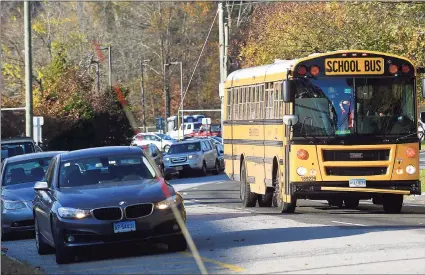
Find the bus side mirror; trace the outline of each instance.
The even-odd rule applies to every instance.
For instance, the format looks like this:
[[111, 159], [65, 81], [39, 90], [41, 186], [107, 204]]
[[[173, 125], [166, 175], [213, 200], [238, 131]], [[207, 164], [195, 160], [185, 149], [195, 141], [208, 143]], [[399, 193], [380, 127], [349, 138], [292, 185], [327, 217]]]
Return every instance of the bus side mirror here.
[[282, 86], [283, 92], [283, 102], [288, 103], [293, 102], [293, 100], [290, 87], [290, 81], [286, 80], [283, 80]]
[[423, 78], [422, 81], [422, 95], [425, 99], [425, 78]]
[[293, 126], [297, 124], [299, 119], [298, 115], [284, 115], [283, 118], [283, 123], [288, 126]]

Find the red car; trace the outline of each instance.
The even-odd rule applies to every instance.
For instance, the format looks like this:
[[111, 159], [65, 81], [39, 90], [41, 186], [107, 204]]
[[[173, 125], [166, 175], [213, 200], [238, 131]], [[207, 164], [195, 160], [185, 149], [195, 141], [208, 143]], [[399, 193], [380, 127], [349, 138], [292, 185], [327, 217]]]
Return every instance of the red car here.
[[198, 132], [194, 135], [197, 136], [203, 137], [208, 136], [216, 136], [221, 137], [221, 125], [217, 124], [218, 125], [202, 125]]

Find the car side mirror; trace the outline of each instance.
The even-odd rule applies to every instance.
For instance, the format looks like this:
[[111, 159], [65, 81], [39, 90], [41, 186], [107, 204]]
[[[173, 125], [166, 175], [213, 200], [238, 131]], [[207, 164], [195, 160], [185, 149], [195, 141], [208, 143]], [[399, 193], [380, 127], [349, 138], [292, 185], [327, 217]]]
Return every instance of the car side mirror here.
[[283, 123], [288, 126], [293, 126], [297, 124], [299, 119], [298, 115], [284, 115], [283, 118]]
[[48, 183], [44, 181], [38, 181], [40, 182], [36, 182], [34, 186], [34, 190], [37, 191], [44, 191], [49, 190]]
[[420, 118], [421, 122], [425, 123], [425, 112], [421, 112], [420, 114]]
[[283, 98], [283, 102], [288, 103], [293, 102], [293, 100], [290, 87], [290, 81], [288, 80], [283, 80], [282, 84]]

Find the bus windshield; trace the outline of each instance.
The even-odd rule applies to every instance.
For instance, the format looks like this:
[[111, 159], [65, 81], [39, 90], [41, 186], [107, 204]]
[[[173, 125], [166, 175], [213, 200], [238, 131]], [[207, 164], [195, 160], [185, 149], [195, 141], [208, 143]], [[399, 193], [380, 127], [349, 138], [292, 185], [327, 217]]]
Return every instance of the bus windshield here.
[[415, 113], [414, 79], [386, 78], [320, 78], [318, 79], [296, 79], [294, 87], [295, 91], [295, 112], [299, 117], [299, 123], [294, 126], [294, 137], [312, 136], [317, 137], [357, 135], [368, 135], [397, 136], [410, 134], [416, 132]]

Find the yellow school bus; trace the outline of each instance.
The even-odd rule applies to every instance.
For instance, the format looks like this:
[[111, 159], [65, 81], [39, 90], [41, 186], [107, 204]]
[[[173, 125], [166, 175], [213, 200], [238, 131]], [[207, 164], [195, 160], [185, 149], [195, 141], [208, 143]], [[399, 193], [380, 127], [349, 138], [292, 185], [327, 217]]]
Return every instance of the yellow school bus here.
[[358, 50], [345, 50], [312, 55], [292, 60], [278, 60], [268, 65], [242, 69], [231, 73], [224, 82], [223, 138], [226, 173], [232, 179], [240, 182], [240, 197], [244, 207], [268, 207], [273, 205], [283, 212], [295, 212], [297, 199], [327, 200], [330, 205], [355, 209], [361, 200], [373, 199], [374, 204], [382, 204], [386, 213], [397, 213], [401, 211], [404, 195], [420, 194], [419, 167], [420, 142], [418, 136], [416, 81], [417, 68], [406, 58], [386, 53]]

